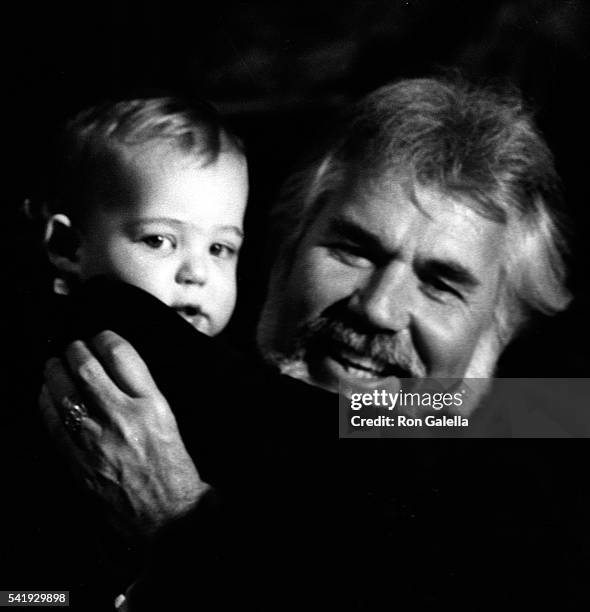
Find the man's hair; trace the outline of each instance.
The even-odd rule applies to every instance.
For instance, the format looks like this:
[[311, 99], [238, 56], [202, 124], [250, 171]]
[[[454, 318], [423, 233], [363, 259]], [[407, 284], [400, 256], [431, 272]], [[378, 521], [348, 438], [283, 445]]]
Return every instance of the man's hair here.
[[505, 291], [496, 315], [499, 337], [507, 341], [535, 310], [550, 315], [565, 308], [571, 298], [565, 284], [564, 256], [566, 249], [561, 217], [561, 193], [552, 155], [517, 92], [478, 87], [458, 79], [425, 78], [399, 81], [376, 90], [354, 105], [337, 132], [320, 155], [288, 181], [271, 216], [272, 234], [281, 248], [277, 254], [279, 265], [288, 266], [300, 239], [320, 213], [323, 204], [352, 180], [377, 180], [387, 174], [409, 179], [411, 184], [431, 187], [472, 207], [482, 216], [506, 225]]
[[64, 212], [77, 224], [82, 224], [90, 208], [98, 202], [105, 204], [100, 195], [113, 188], [114, 175], [124, 159], [147, 145], [164, 146], [185, 156], [193, 156], [205, 166], [216, 161], [219, 154], [225, 150], [235, 150], [243, 154], [243, 147], [238, 138], [232, 134], [211, 105], [201, 100], [170, 96], [118, 100], [97, 105], [82, 111], [66, 124], [59, 146], [58, 165], [49, 205], [50, 213]]

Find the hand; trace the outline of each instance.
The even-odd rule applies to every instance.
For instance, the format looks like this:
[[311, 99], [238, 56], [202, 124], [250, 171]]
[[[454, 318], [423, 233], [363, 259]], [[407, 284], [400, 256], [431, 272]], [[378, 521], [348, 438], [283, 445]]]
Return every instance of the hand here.
[[[40, 396], [40, 409], [50, 434], [68, 461], [77, 480], [104, 504], [111, 524], [120, 532], [129, 536], [149, 536], [166, 523], [183, 515], [193, 508], [208, 487], [201, 479], [183, 443], [174, 417], [167, 402], [157, 388], [143, 360], [129, 343], [113, 332], [104, 331], [87, 343], [74, 341], [65, 352], [65, 364], [57, 358], [49, 359], [45, 369], [45, 383]], [[87, 412], [79, 415], [78, 422], [67, 426], [68, 406], [63, 399], [68, 397], [75, 404], [82, 403]]]

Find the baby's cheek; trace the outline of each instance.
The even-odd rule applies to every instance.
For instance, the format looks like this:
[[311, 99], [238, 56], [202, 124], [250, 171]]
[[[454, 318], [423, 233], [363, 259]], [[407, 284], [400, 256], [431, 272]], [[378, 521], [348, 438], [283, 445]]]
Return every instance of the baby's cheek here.
[[213, 331], [213, 335], [221, 332], [228, 323], [232, 315], [235, 308], [237, 297], [237, 289], [235, 277], [233, 278], [226, 276], [218, 279], [214, 286], [210, 285], [211, 291], [209, 295], [208, 305], [204, 305], [210, 314]]
[[129, 283], [140, 288], [149, 293], [163, 302], [167, 305], [171, 304], [174, 291], [174, 272], [158, 261], [149, 261], [136, 257], [131, 257], [124, 262], [120, 262], [116, 269], [119, 280]]

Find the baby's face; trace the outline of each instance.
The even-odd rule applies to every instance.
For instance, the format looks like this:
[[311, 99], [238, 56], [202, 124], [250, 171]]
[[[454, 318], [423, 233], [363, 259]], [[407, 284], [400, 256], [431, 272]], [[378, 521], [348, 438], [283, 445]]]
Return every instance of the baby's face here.
[[197, 160], [167, 149], [152, 148], [143, 151], [125, 164], [122, 171], [125, 181], [124, 189], [119, 190], [114, 203], [109, 206], [98, 206], [88, 222], [89, 230], [83, 233], [79, 253], [82, 279], [105, 274], [144, 289], [174, 309], [197, 329], [208, 335], [216, 335], [226, 326], [234, 309], [236, 297], [236, 267], [243, 236], [243, 222], [248, 190], [247, 166], [244, 158], [236, 152], [222, 152], [214, 163], [204, 166]]

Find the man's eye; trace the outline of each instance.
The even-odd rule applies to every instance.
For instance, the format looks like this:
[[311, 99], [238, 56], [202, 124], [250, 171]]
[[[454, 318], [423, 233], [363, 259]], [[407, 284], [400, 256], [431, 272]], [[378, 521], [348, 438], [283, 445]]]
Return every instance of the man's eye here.
[[370, 258], [359, 248], [351, 245], [341, 244], [329, 245], [329, 250], [332, 256], [346, 265], [353, 267], [363, 268], [372, 266], [373, 264]]
[[149, 235], [141, 238], [141, 242], [142, 242], [152, 249], [161, 251], [166, 252], [174, 250], [176, 246], [176, 243], [172, 237], [161, 235]]
[[220, 243], [213, 243], [210, 247], [209, 251], [212, 256], [222, 259], [231, 259], [236, 256], [238, 250], [234, 247]]
[[462, 300], [463, 298], [463, 294], [453, 286], [438, 277], [430, 277], [432, 278], [423, 279], [427, 290], [436, 297], [454, 296]]

